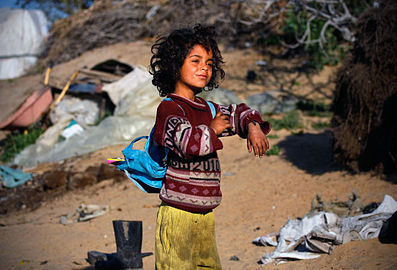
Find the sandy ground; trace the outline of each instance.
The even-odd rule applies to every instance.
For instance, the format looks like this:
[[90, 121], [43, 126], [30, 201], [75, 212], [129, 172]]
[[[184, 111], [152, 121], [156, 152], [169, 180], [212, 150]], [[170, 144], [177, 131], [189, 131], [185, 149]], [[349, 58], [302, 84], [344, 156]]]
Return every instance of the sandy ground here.
[[[302, 136], [281, 135], [278, 140], [271, 140], [272, 145], [278, 143], [284, 153], [280, 155], [255, 158], [246, 151], [245, 141], [237, 137], [223, 138], [224, 148], [220, 153], [223, 174], [222, 187], [224, 198], [221, 206], [215, 209], [217, 241], [219, 252], [224, 269], [261, 269], [257, 262], [264, 253], [270, 252], [272, 248], [255, 246], [251, 242], [254, 238], [273, 232], [277, 232], [287, 220], [301, 217], [310, 210], [311, 199], [319, 192], [325, 200], [346, 200], [354, 190], [360, 195], [364, 204], [375, 201], [380, 203], [386, 193], [397, 199], [397, 189], [395, 183], [366, 174], [350, 175], [333, 165], [330, 159], [330, 138], [328, 133], [306, 134]], [[0, 264], [2, 269], [85, 269], [89, 266], [85, 261], [88, 251], [95, 250], [110, 253], [116, 251], [112, 220], [142, 220], [144, 229], [142, 252], [154, 252], [154, 244], [155, 218], [159, 201], [157, 194], [148, 195], [142, 192], [127, 180], [116, 185], [109, 180], [91, 187], [65, 195], [45, 204], [33, 212], [15, 214], [1, 219], [0, 236], [1, 249], [0, 254]], [[337, 247], [332, 255], [322, 255], [319, 259], [293, 262], [276, 266], [263, 266], [272, 269], [397, 269], [397, 245], [383, 245], [376, 239], [348, 243]], [[60, 216], [72, 212], [80, 203], [108, 205], [112, 208], [107, 214], [87, 222], [68, 225], [60, 225], [59, 220]], [[123, 147], [113, 147], [100, 150], [92, 155], [90, 162], [101, 162], [107, 157], [116, 155]], [[154, 269], [154, 255], [143, 259], [145, 269]], [[239, 261], [229, 260], [233, 256], [238, 256]]]
[[[251, 243], [254, 238], [278, 231], [288, 220], [303, 216], [310, 211], [311, 201], [319, 192], [325, 200], [333, 200], [346, 201], [353, 191], [360, 195], [364, 205], [373, 202], [381, 202], [386, 193], [397, 199], [397, 181], [391, 177], [374, 176], [369, 173], [350, 174], [332, 162], [331, 141], [331, 132], [305, 129], [302, 136], [293, 135], [285, 130], [271, 132], [279, 138], [268, 139], [272, 145], [278, 145], [282, 151], [279, 155], [256, 158], [246, 150], [246, 142], [238, 137], [223, 138], [224, 149], [219, 152], [222, 169], [222, 182], [223, 200], [221, 205], [215, 210], [217, 242], [223, 269], [397, 269], [397, 245], [382, 244], [376, 239], [352, 242], [336, 247], [332, 255], [323, 255], [317, 259], [291, 262], [281, 265], [271, 265], [261, 266], [256, 263], [264, 253], [272, 252], [272, 248], [255, 246]], [[67, 193], [53, 200], [43, 203], [41, 207], [31, 212], [26, 211], [0, 217], [0, 269], [92, 269], [85, 260], [88, 251], [95, 250], [108, 253], [116, 252], [112, 220], [143, 220], [143, 239], [142, 252], [154, 252], [155, 219], [159, 203], [158, 194], [146, 194], [137, 189], [129, 180], [116, 184], [110, 179], [84, 189]], [[81, 203], [90, 204], [109, 205], [111, 210], [105, 215], [86, 222], [63, 225], [59, 223], [60, 216], [74, 211]], [[244, 78], [246, 72], [260, 56], [249, 51], [226, 55], [231, 81]], [[82, 166], [104, 163], [105, 158], [119, 156], [124, 146], [107, 147], [90, 155], [81, 157], [78, 162]], [[245, 96], [244, 87], [251, 92], [259, 91], [258, 86], [248, 84], [240, 81], [239, 84], [223, 83]], [[146, 45], [142, 47], [147, 51], [136, 50], [135, 63], [143, 64], [148, 61], [149, 53]], [[144, 269], [154, 269], [154, 255], [143, 258]], [[97, 52], [87, 53], [84, 64], [94, 60]], [[134, 59], [133, 49], [130, 44], [128, 54], [129, 59]], [[81, 58], [69, 63], [70, 67], [83, 61]], [[66, 64], [61, 71], [72, 73], [73, 69], [68, 70]], [[123, 53], [117, 53], [113, 57], [123, 59]], [[98, 51], [113, 55], [109, 49]], [[239, 260], [229, 260], [233, 256], [237, 256]], [[240, 61], [246, 56], [251, 61]], [[111, 47], [116, 49], [112, 52], [120, 51], [120, 47]]]

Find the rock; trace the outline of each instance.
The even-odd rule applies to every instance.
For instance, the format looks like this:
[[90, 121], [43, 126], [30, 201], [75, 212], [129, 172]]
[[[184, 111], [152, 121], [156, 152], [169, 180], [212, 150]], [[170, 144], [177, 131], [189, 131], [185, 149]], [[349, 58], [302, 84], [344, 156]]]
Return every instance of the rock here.
[[266, 92], [249, 96], [246, 101], [248, 106], [258, 111], [262, 114], [267, 114], [272, 113], [276, 114], [285, 113], [291, 112], [297, 108], [298, 99], [292, 96], [283, 94], [279, 91], [272, 91], [270, 92]]
[[247, 105], [253, 109], [257, 110], [262, 114], [272, 113], [277, 110], [276, 109], [279, 104], [278, 100], [270, 94], [268, 93], [263, 93], [259, 94], [255, 94], [250, 96], [246, 99]]
[[278, 106], [277, 107], [275, 113], [288, 113], [295, 110], [297, 107], [298, 99], [292, 96], [288, 96], [284, 95], [280, 97]]
[[250, 82], [256, 81], [255, 80], [257, 76], [256, 72], [253, 70], [248, 70], [246, 76], [246, 80]]
[[197, 95], [207, 100], [213, 101], [214, 102], [218, 104], [239, 104], [243, 102], [239, 97], [238, 97], [230, 90], [219, 88], [215, 90], [217, 91], [204, 91]]

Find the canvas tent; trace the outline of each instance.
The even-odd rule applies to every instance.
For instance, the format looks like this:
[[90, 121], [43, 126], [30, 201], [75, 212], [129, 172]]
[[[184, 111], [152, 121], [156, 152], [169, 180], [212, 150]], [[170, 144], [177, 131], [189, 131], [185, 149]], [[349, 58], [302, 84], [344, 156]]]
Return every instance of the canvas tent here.
[[24, 74], [28, 68], [35, 64], [41, 43], [49, 31], [47, 30], [48, 23], [47, 18], [41, 10], [35, 10], [13, 9], [5, 7], [0, 9], [0, 79], [9, 79], [18, 77]]

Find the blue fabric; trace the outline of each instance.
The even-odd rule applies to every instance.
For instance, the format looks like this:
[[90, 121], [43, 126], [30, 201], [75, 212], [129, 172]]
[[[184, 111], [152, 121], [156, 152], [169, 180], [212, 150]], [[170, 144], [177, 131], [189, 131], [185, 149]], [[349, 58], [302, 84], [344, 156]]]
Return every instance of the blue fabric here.
[[[153, 127], [149, 136], [142, 136], [135, 139], [122, 151], [125, 158], [124, 161], [117, 162], [117, 169], [124, 171], [128, 178], [141, 190], [148, 193], [158, 193], [161, 189], [167, 168], [166, 161], [169, 149], [155, 143], [154, 138], [153, 140], [155, 127]], [[144, 150], [133, 149], [134, 144], [142, 139], [146, 139]], [[207, 102], [211, 110], [212, 117], [214, 118], [216, 114], [215, 106], [209, 102]], [[169, 98], [165, 98], [163, 100], [173, 101]]]
[[0, 165], [0, 174], [5, 186], [8, 188], [13, 188], [23, 184], [27, 181], [31, 179], [33, 177], [31, 173], [24, 173], [22, 170], [18, 169], [13, 169], [9, 167], [2, 165]]
[[[118, 163], [117, 168], [124, 171], [129, 179], [135, 183], [141, 190], [149, 193], [158, 192], [162, 185], [162, 181], [165, 175], [167, 169], [166, 162], [166, 156], [168, 153], [168, 149], [156, 144], [153, 140], [154, 126], [149, 136], [144, 136], [134, 139], [122, 152], [125, 158], [125, 160]], [[135, 143], [142, 139], [147, 139], [144, 151], [136, 149], [132, 149]]]
[[216, 114], [216, 110], [213, 104], [212, 103], [207, 101], [207, 103], [209, 106], [211, 111], [212, 117], [213, 118], [215, 118]]

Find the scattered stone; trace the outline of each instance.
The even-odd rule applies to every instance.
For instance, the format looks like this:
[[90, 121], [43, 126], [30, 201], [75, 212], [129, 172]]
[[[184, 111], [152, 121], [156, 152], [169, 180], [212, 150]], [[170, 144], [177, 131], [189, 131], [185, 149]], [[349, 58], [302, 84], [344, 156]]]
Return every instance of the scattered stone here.
[[229, 260], [234, 261], [238, 261], [241, 259], [239, 257], [234, 255], [235, 256], [231, 256]]
[[256, 60], [256, 65], [261, 66], [266, 66], [267, 64], [267, 62], [263, 60], [258, 60], [257, 62]]
[[246, 80], [250, 82], [256, 81], [255, 80], [257, 76], [256, 72], [253, 70], [248, 70], [246, 77]]

